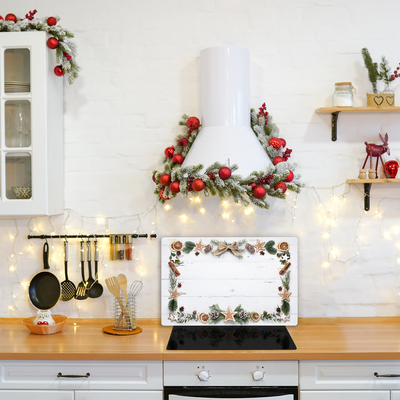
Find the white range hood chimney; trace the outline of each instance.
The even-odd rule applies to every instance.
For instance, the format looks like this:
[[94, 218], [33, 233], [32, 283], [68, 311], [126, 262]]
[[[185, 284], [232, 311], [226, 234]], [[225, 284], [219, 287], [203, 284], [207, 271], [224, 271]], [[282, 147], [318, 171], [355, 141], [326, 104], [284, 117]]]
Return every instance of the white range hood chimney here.
[[205, 168], [217, 161], [223, 163], [238, 164], [239, 168], [236, 173], [240, 174], [244, 177], [254, 171], [264, 170], [272, 163], [250, 127], [250, 72], [249, 49], [234, 47], [217, 47], [201, 50], [200, 57], [201, 109], [202, 113], [201, 123], [202, 127], [183, 163], [183, 167], [193, 165], [203, 164]]

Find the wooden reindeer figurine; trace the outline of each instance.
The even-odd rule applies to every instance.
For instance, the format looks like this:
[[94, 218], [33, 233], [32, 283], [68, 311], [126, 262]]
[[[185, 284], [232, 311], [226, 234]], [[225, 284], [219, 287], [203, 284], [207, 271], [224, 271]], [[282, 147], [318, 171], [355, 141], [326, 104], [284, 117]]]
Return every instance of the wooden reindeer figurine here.
[[[366, 164], [369, 156], [370, 160], [369, 178], [377, 178], [378, 163], [380, 159], [382, 164], [384, 167], [384, 161], [383, 163], [382, 155], [387, 152], [388, 155], [390, 155], [390, 150], [388, 144], [388, 134], [386, 133], [384, 139], [380, 133], [379, 136], [382, 141], [384, 143], [380, 145], [365, 142], [367, 155], [364, 163], [362, 169], [363, 171]], [[375, 171], [372, 167], [372, 157], [376, 157], [376, 164]]]

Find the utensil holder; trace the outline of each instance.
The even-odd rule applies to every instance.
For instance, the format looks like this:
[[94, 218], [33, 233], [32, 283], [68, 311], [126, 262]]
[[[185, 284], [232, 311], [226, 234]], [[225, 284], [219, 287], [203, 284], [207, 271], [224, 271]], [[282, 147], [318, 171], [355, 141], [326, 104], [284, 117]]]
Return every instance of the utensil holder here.
[[114, 297], [113, 304], [114, 327], [113, 328], [114, 330], [127, 331], [131, 331], [137, 328], [136, 321], [136, 297], [132, 294], [128, 294], [126, 302], [124, 296], [118, 298]]

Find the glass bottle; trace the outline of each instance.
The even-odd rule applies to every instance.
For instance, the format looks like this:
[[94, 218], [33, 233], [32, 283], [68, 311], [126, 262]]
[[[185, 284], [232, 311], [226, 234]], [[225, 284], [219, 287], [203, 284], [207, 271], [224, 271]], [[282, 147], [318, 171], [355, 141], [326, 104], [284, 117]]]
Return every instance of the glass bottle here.
[[117, 259], [117, 250], [116, 235], [112, 234], [114, 235], [110, 235], [109, 242], [110, 240], [110, 260], [112, 261]]
[[124, 260], [125, 256], [125, 252], [124, 235], [117, 235], [117, 260]]
[[128, 260], [132, 260], [133, 258], [133, 240], [132, 235], [126, 235], [125, 238], [126, 243], [125, 248], [125, 259]]
[[337, 82], [339, 83], [335, 83], [335, 89], [333, 97], [333, 106], [338, 107], [352, 107], [353, 105], [353, 92], [354, 88], [351, 83], [352, 82]]

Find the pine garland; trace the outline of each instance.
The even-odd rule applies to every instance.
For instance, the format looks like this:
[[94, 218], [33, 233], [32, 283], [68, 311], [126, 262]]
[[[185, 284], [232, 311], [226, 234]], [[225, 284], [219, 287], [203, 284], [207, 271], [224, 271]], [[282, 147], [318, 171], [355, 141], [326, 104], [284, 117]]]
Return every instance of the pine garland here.
[[[30, 12], [31, 18], [27, 14], [25, 19], [18, 19], [18, 22], [0, 20], [0, 32], [18, 32], [41, 31], [47, 32], [58, 40], [59, 44], [56, 50], [56, 61], [60, 64], [69, 83], [72, 84], [78, 76], [79, 67], [76, 63], [75, 59], [77, 54], [77, 45], [69, 39], [74, 38], [74, 34], [58, 25], [49, 26], [47, 22], [48, 17], [40, 19], [34, 17], [36, 10], [34, 12]], [[58, 23], [61, 17], [54, 16]], [[63, 55], [65, 54], [71, 56], [69, 60]]]
[[[190, 193], [195, 196], [199, 194], [192, 187], [191, 182], [196, 179], [201, 179], [205, 185], [203, 192], [206, 197], [218, 195], [221, 199], [232, 197], [235, 203], [240, 203], [247, 207], [251, 202], [258, 207], [268, 209], [269, 205], [266, 200], [267, 196], [286, 199], [281, 188], [274, 189], [279, 182], [284, 182], [289, 190], [299, 193], [300, 189], [304, 185], [300, 180], [300, 175], [296, 174], [291, 182], [285, 182], [290, 172], [294, 172], [297, 164], [292, 164], [287, 161], [290, 156], [291, 150], [287, 148], [283, 153], [283, 146], [278, 149], [269, 144], [270, 140], [278, 137], [278, 129], [268, 114], [264, 103], [257, 114], [254, 109], [250, 110], [251, 128], [269, 157], [272, 161], [277, 155], [285, 160], [277, 164], [268, 166], [265, 171], [254, 171], [246, 177], [233, 173], [239, 168], [236, 164], [229, 167], [232, 173], [231, 177], [225, 180], [218, 177], [219, 170], [228, 165], [217, 162], [206, 168], [201, 164], [182, 168], [180, 164], [174, 164], [173, 159], [165, 156], [163, 160], [164, 167], [163, 171], [153, 171], [153, 180], [158, 184], [154, 192], [161, 203], [176, 197], [177, 193], [171, 191], [169, 185], [165, 186], [160, 183], [161, 175], [166, 174], [170, 176], [172, 182], [179, 182], [179, 194], [186, 199]], [[184, 114], [179, 124], [186, 127], [186, 132], [177, 136], [174, 146], [174, 154], [180, 154], [185, 158], [190, 148], [200, 131], [201, 125], [196, 129], [191, 129], [187, 127], [188, 116]], [[252, 185], [255, 183], [266, 190], [266, 196], [261, 199], [254, 197]]]

